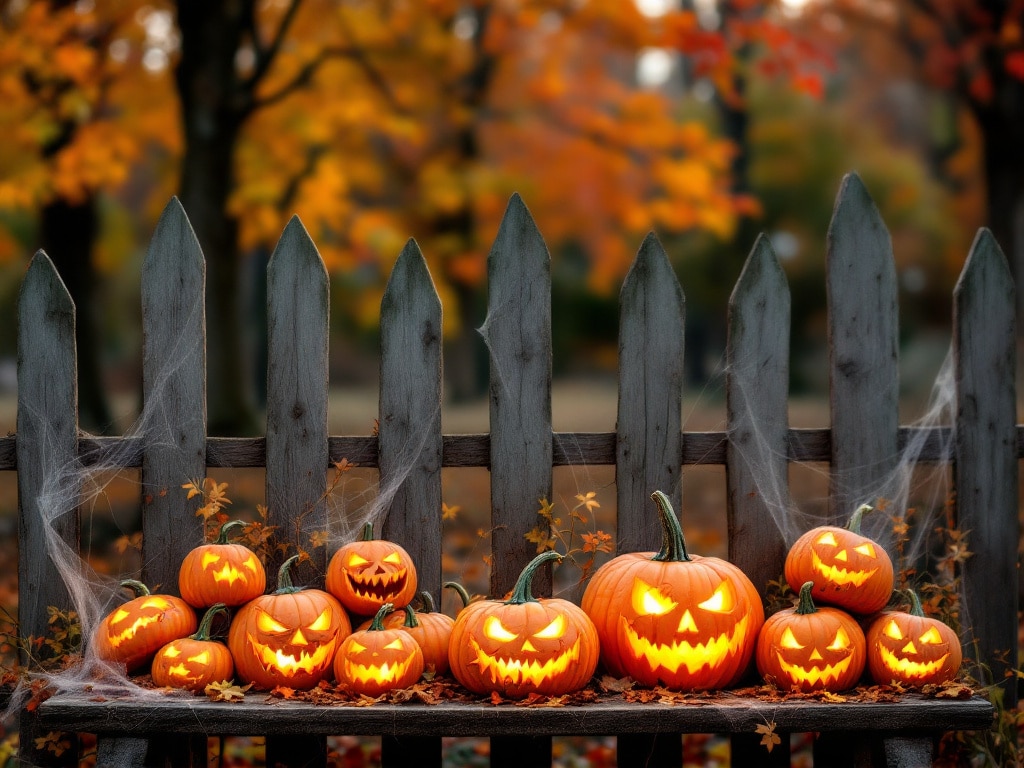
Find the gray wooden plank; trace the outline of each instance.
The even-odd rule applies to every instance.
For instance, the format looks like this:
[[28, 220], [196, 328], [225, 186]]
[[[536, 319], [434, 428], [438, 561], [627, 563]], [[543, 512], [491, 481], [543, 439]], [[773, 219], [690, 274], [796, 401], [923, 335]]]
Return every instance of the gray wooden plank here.
[[400, 255], [389, 280], [381, 305], [381, 361], [379, 429], [380, 496], [391, 501], [383, 529], [383, 537], [398, 543], [408, 551], [416, 564], [419, 589], [428, 590], [440, 605], [441, 587], [441, 509], [442, 497], [441, 476], [442, 454], [441, 415], [442, 379], [441, 335], [442, 309], [425, 261], [416, 243], [410, 240]]
[[144, 417], [142, 422], [143, 548], [142, 581], [155, 590], [177, 595], [179, 566], [188, 552], [203, 541], [203, 522], [194, 515], [202, 499], [187, 500], [180, 489], [183, 482], [202, 481], [206, 474], [205, 293], [205, 263], [199, 243], [177, 198], [173, 198], [164, 210], [151, 241], [142, 271], [141, 284], [143, 335], [143, 391]]
[[1016, 703], [1017, 633], [1017, 589], [1005, 588], [1017, 584], [1017, 546], [1019, 538], [1015, 371], [1016, 367], [1015, 292], [1006, 259], [989, 231], [983, 230], [977, 235], [954, 292], [954, 360], [957, 406], [954, 475], [958, 526], [968, 534], [968, 547], [975, 554], [962, 564], [965, 593], [962, 617], [964, 627], [972, 628], [980, 662], [989, 666], [992, 680], [1004, 686], [1006, 707]]
[[287, 553], [277, 552], [267, 563], [268, 574], [276, 574], [281, 562], [300, 547], [310, 553], [310, 562], [296, 570], [295, 584], [323, 586], [327, 555], [324, 547], [310, 548], [309, 535], [327, 529], [326, 491], [328, 456], [328, 337], [329, 299], [328, 274], [316, 248], [297, 216], [292, 218], [283, 233], [268, 264], [268, 392], [266, 446], [266, 497], [269, 525], [278, 526], [277, 537], [292, 547]]
[[828, 233], [827, 254], [827, 274], [830, 398], [832, 438], [830, 518], [843, 524], [860, 502], [876, 503], [875, 495], [898, 462], [898, 342], [897, 283], [890, 237], [878, 211], [857, 174], [847, 175], [842, 182]]
[[676, 510], [681, 510], [682, 401], [685, 299], [680, 285], [661, 245], [653, 234], [645, 239], [624, 281], [620, 294], [619, 373], [616, 439], [617, 530], [616, 547], [618, 552], [657, 551], [661, 543], [661, 529], [650, 495], [656, 490], [666, 492]]
[[[536, 555], [536, 546], [523, 537], [542, 520], [537, 514], [540, 498], [551, 498], [552, 480], [551, 379], [551, 315], [550, 258], [543, 240], [521, 197], [512, 196], [488, 258], [488, 314], [481, 331], [490, 353], [490, 386], [489, 391], [492, 542], [491, 594], [501, 596], [511, 590], [522, 568]], [[550, 576], [539, 572], [533, 586], [537, 595], [550, 593]]]
[[741, 568], [764, 598], [767, 582], [780, 576], [785, 558], [788, 502], [788, 462], [787, 458], [790, 306], [788, 283], [766, 236], [759, 236], [735, 287], [729, 304], [726, 389], [729, 442], [726, 451], [726, 472], [728, 495], [728, 532], [729, 560]]

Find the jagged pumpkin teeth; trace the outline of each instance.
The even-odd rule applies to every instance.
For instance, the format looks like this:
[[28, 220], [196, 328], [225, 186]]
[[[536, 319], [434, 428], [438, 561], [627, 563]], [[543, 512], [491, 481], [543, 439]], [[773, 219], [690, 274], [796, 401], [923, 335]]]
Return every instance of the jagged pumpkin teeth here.
[[325, 588], [355, 615], [371, 616], [387, 602], [400, 609], [409, 604], [416, 593], [416, 570], [411, 558], [403, 548], [392, 542], [372, 539], [372, 524], [366, 524], [364, 531], [364, 538], [344, 545], [334, 553], [328, 565]]

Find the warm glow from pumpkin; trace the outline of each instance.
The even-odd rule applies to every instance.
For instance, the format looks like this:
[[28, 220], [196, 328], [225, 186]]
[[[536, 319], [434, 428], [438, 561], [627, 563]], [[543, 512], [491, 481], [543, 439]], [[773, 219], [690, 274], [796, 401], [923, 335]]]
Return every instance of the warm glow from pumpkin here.
[[[163, 617], [163, 612], [172, 607], [167, 601], [157, 597], [146, 600], [136, 611], [146, 608], [157, 609], [160, 613], [137, 616], [130, 626], [114, 634], [108, 634], [108, 640], [111, 646], [115, 648], [127, 641], [133, 639], [139, 630], [154, 623], [159, 622]], [[115, 629], [117, 624], [124, 621], [132, 616], [133, 612], [120, 608], [112, 616], [109, 625], [109, 629]]]
[[[853, 656], [849, 636], [841, 626], [826, 650], [835, 652], [848, 651], [847, 655], [835, 663], [822, 666], [814, 665], [810, 666], [787, 662], [782, 653], [777, 653], [777, 658], [782, 669], [794, 683], [815, 686], [820, 683], [824, 686], [834, 683], [849, 669]], [[797, 641], [791, 630], [787, 627], [779, 644], [783, 647], [792, 650], [803, 648]], [[815, 647], [806, 661], [824, 661], [822, 657]]]
[[369, 563], [369, 561], [358, 554], [353, 553], [349, 559], [348, 564], [349, 567], [357, 567], [365, 565]]
[[542, 639], [555, 639], [559, 638], [565, 633], [566, 627], [566, 622], [564, 616], [558, 615], [551, 623], [541, 630], [534, 634], [534, 637]]
[[[350, 571], [346, 573], [351, 589], [358, 597], [379, 600], [385, 600], [395, 595], [400, 594], [405, 587], [407, 579], [407, 569], [403, 568], [392, 572], [377, 572], [373, 573], [363, 572], [355, 573]], [[359, 564], [367, 564], [366, 560], [358, 555], [353, 555], [349, 562], [350, 567], [354, 565], [352, 561], [357, 559], [363, 561]], [[395, 556], [400, 562], [400, 555], [395, 552]], [[385, 562], [390, 562], [387, 558], [383, 558]]]
[[699, 604], [699, 607], [705, 610], [718, 613], [727, 613], [732, 611], [735, 601], [735, 597], [731, 587], [727, 581], [723, 581], [715, 592], [712, 597]]
[[[815, 551], [812, 551], [812, 566], [815, 572], [821, 575], [829, 582], [838, 586], [844, 586], [848, 584], [858, 587], [862, 585], [877, 572], [878, 568], [867, 570], [847, 570], [834, 565], [826, 565]], [[845, 561], [845, 553], [843, 557], [836, 556], [837, 560]]]
[[780, 641], [780, 646], [792, 650], [797, 650], [805, 648], [795, 637], [791, 628], [787, 627], [784, 632], [782, 639]]
[[331, 610], [328, 606], [319, 615], [308, 627], [310, 630], [317, 631], [324, 631], [329, 629], [331, 625]]
[[637, 577], [633, 585], [632, 598], [633, 610], [640, 615], [653, 615], [660, 616], [668, 613], [677, 607], [678, 603], [662, 593], [659, 589], [648, 584]]
[[[571, 664], [578, 662], [580, 658], [580, 638], [576, 640], [570, 648], [557, 656], [549, 657], [543, 660], [535, 659], [492, 656], [484, 651], [474, 638], [470, 637], [470, 644], [475, 656], [475, 662], [482, 675], [489, 675], [493, 684], [498, 685], [505, 684], [518, 685], [526, 683], [538, 686], [564, 674]], [[515, 653], [529, 652], [533, 647], [527, 639], [519, 650], [507, 649]], [[510, 632], [513, 641], [518, 636]], [[492, 619], [497, 617], [489, 617], [488, 622]]]
[[257, 611], [257, 627], [261, 632], [279, 634], [288, 631], [287, 627], [278, 622], [271, 616], [267, 613], [263, 611]]
[[[684, 665], [690, 674], [694, 674], [705, 666], [716, 667], [730, 656], [742, 652], [747, 635], [749, 616], [744, 615], [734, 626], [731, 633], [724, 633], [703, 642], [692, 643], [688, 640], [675, 640], [666, 644], [659, 644], [639, 635], [624, 617], [620, 617], [620, 626], [626, 641], [626, 647], [639, 659], [645, 659], [651, 670], [664, 669], [673, 675]], [[691, 616], [689, 623], [693, 625], [691, 631], [697, 631], [696, 626]], [[686, 621], [687, 611], [680, 626]]]
[[510, 631], [505, 628], [498, 617], [492, 615], [487, 618], [484, 625], [483, 632], [489, 638], [501, 642], [511, 642], [517, 638], [517, 634]]
[[315, 648], [311, 654], [303, 650], [296, 655], [286, 653], [280, 648], [272, 648], [259, 642], [249, 634], [247, 639], [253, 653], [267, 670], [275, 670], [285, 676], [291, 676], [301, 672], [309, 674], [315, 674], [321, 672], [333, 659], [336, 643], [335, 638]]
[[899, 674], [904, 678], [920, 678], [937, 674], [949, 657], [948, 653], [933, 661], [927, 662], [915, 661], [905, 657], [897, 657], [894, 652], [883, 646], [879, 648], [880, 656], [885, 667], [895, 673]]
[[[248, 582], [249, 577], [257, 574], [258, 565], [255, 556], [251, 555], [241, 564], [247, 573], [234, 567], [231, 563], [227, 562], [219, 569], [210, 572], [216, 583], [226, 582], [231, 586], [237, 581]], [[204, 553], [201, 559], [201, 566], [204, 571], [220, 562], [223, 558], [215, 552], [208, 551]]]
[[897, 640], [902, 640], [903, 638], [902, 632], [897, 624], [894, 620], [890, 620], [885, 628], [884, 633], [886, 635], [892, 639]]

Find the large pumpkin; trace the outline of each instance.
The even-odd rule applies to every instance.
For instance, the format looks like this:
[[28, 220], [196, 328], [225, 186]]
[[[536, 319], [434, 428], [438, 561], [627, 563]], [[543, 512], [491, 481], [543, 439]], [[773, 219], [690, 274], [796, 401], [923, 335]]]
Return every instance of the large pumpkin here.
[[408, 687], [418, 681], [424, 670], [424, 659], [421, 649], [411, 634], [400, 627], [386, 628], [383, 623], [384, 616], [394, 610], [390, 603], [386, 603], [377, 613], [367, 629], [357, 630], [343, 640], [334, 661], [334, 673], [338, 682], [361, 694], [376, 697], [390, 690]]
[[151, 594], [148, 588], [138, 580], [125, 580], [119, 583], [121, 587], [131, 589], [136, 597], [110, 612], [99, 624], [94, 635], [94, 645], [98, 656], [103, 659], [124, 664], [129, 672], [146, 665], [162, 646], [173, 640], [187, 636], [196, 630], [197, 622], [193, 608], [180, 598], [171, 595]]
[[188, 637], [174, 640], [162, 647], [156, 654], [153, 660], [151, 674], [156, 685], [190, 690], [196, 692], [202, 692], [208, 684], [232, 680], [234, 667], [230, 651], [224, 644], [210, 639], [210, 632], [214, 616], [228, 610], [222, 602], [207, 609], [196, 632]]
[[598, 636], [592, 622], [578, 606], [561, 598], [539, 599], [532, 597], [531, 586], [535, 572], [544, 563], [562, 558], [559, 554], [551, 551], [538, 555], [522, 571], [508, 600], [483, 600], [471, 603], [457, 615], [449, 644], [450, 671], [462, 685], [473, 692], [483, 694], [495, 692], [510, 698], [522, 698], [532, 693], [547, 695], [562, 695], [579, 689], [589, 681], [595, 671], [599, 656]]
[[942, 683], [956, 676], [962, 660], [962, 650], [960, 641], [953, 629], [941, 621], [924, 615], [918, 596], [911, 590], [906, 590], [911, 606], [909, 612], [884, 612], [872, 623], [867, 632], [867, 651], [868, 667], [874, 682], [886, 685], [894, 680], [904, 685], [917, 686]]
[[894, 580], [893, 564], [884, 548], [876, 542], [860, 534], [861, 518], [873, 508], [865, 504], [855, 510], [846, 528], [831, 526], [820, 526], [807, 531], [792, 545], [785, 562], [785, 578], [795, 592], [807, 581], [814, 582], [813, 597], [819, 602], [838, 606], [857, 614], [870, 614], [883, 608], [891, 596]]
[[663, 545], [659, 552], [621, 554], [604, 564], [593, 576], [582, 597], [582, 607], [595, 623], [601, 643], [601, 659], [608, 672], [617, 677], [628, 676], [645, 685], [692, 690], [723, 688], [737, 682], [748, 668], [764, 617], [760, 596], [750, 581], [737, 566], [720, 559], [687, 554], [680, 524], [666, 495], [658, 490], [652, 496], [657, 505], [663, 529]]
[[[383, 621], [383, 626], [388, 629], [399, 628], [404, 630], [416, 641], [422, 652], [426, 669], [437, 674], [446, 674], [449, 669], [448, 650], [454, 620], [446, 614], [436, 611], [433, 599], [429, 592], [422, 590], [419, 594], [423, 607], [423, 612], [414, 611], [409, 604], [400, 612], [389, 613]], [[359, 625], [358, 630], [364, 630], [370, 627], [371, 621]]]
[[229, 543], [227, 536], [230, 531], [246, 524], [240, 520], [233, 520], [222, 524], [216, 541], [193, 548], [185, 557], [179, 570], [179, 590], [183, 599], [194, 607], [202, 608], [223, 602], [226, 606], [238, 606], [264, 593], [267, 584], [264, 567], [253, 551], [242, 545]]
[[241, 607], [232, 621], [228, 641], [238, 677], [260, 689], [271, 689], [280, 685], [296, 689], [310, 689], [329, 674], [335, 652], [342, 639], [351, 632], [351, 624], [341, 605], [329, 593], [316, 589], [292, 586], [290, 570], [298, 555], [285, 561], [280, 568], [278, 579], [279, 587], [274, 593], [260, 596]]
[[802, 691], [826, 690], [836, 692], [855, 686], [864, 670], [866, 650], [865, 637], [858, 623], [851, 615], [837, 608], [815, 606], [812, 596], [813, 583], [808, 582], [801, 586], [799, 604], [795, 607], [782, 610], [769, 617], [761, 630], [757, 646], [757, 668], [766, 680], [785, 690], [796, 688]]
[[410, 603], [416, 594], [417, 580], [415, 566], [408, 552], [398, 544], [384, 540], [373, 540], [372, 535], [372, 524], [368, 522], [364, 528], [363, 539], [345, 544], [336, 551], [329, 562], [326, 575], [326, 590], [334, 596], [352, 613], [362, 616], [373, 616], [384, 603], [392, 603], [397, 610]]

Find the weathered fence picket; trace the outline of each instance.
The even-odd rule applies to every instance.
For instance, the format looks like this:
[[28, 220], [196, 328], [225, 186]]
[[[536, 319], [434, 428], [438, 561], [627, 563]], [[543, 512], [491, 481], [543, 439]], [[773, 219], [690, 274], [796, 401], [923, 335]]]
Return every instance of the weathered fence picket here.
[[[379, 431], [375, 436], [331, 436], [327, 430], [329, 289], [326, 269], [298, 219], [286, 227], [268, 268], [269, 359], [266, 437], [206, 436], [203, 257], [181, 205], [172, 200], [158, 225], [143, 270], [145, 416], [140, 437], [100, 438], [77, 434], [73, 305], [47, 256], [38, 253], [25, 276], [20, 307], [18, 435], [0, 439], [0, 469], [19, 471], [20, 628], [24, 637], [45, 635], [47, 606], [72, 607], [48, 549], [61, 542], [78, 551], [77, 470], [96, 465], [143, 468], [144, 578], [174, 592], [180, 559], [203, 535], [194, 507], [164, 493], [217, 467], [265, 467], [269, 522], [287, 544], [314, 554], [297, 576], [298, 584], [322, 583], [328, 552], [308, 546], [311, 533], [329, 530], [326, 495], [331, 464], [342, 459], [380, 470], [382, 534], [406, 546], [416, 560], [421, 585], [440, 603], [442, 467], [489, 467], [492, 476], [491, 594], [504, 595], [535, 549], [523, 536], [538, 524], [539, 499], [551, 497], [553, 465], [616, 465], [618, 551], [657, 550], [660, 534], [648, 496], [659, 488], [682, 510], [685, 465], [725, 465], [730, 556], [762, 588], [781, 573], [786, 537], [773, 517], [788, 506], [788, 466], [795, 461], [831, 462], [830, 519], [846, 520], [854, 504], [877, 492], [909, 440], [920, 439], [922, 461], [955, 463], [956, 513], [975, 553], [962, 572], [979, 659], [990, 665], [995, 681], [1016, 665], [1016, 589], [992, 589], [992, 584], [1017, 585], [1017, 462], [1024, 453], [1024, 430], [1016, 424], [1014, 296], [1004, 258], [987, 232], [975, 243], [955, 293], [956, 425], [920, 428], [899, 427], [896, 278], [889, 235], [859, 178], [844, 180], [830, 229], [827, 266], [832, 424], [829, 428], [791, 429], [787, 417], [790, 299], [784, 274], [766, 237], [755, 244], [730, 300], [726, 429], [707, 433], [684, 432], [682, 420], [684, 294], [662, 247], [652, 234], [643, 242], [621, 292], [618, 416], [615, 433], [552, 434], [551, 260], [540, 232], [519, 196], [512, 197], [488, 260], [488, 316], [480, 332], [491, 356], [490, 431], [479, 436], [441, 434], [441, 304], [420, 249], [410, 240], [396, 262], [382, 302]], [[28, 759], [43, 765], [48, 756], [29, 753], [40, 728], [100, 733], [100, 761], [120, 767], [147, 764], [199, 764], [208, 734], [267, 736], [268, 765], [325, 765], [328, 734], [382, 735], [384, 765], [441, 765], [441, 735], [491, 736], [492, 766], [551, 765], [551, 735], [618, 735], [618, 765], [681, 764], [683, 733], [730, 733], [734, 764], [789, 764], [788, 744], [768, 756], [752, 734], [770, 717], [779, 733], [818, 731], [817, 764], [848, 765], [859, 759], [906, 766], [931, 754], [931, 736], [944, 730], [987, 728], [993, 711], [988, 701], [914, 699], [893, 703], [766, 702], [737, 696], [696, 707], [605, 702], [584, 707], [530, 708], [463, 704], [320, 707], [296, 701], [266, 707], [260, 694], [241, 704], [185, 699], [91, 701], [88, 692], [60, 692], [23, 718], [22, 749]], [[269, 588], [285, 555], [277, 551], [268, 563]], [[538, 594], [551, 590], [550, 573], [536, 580]], [[952, 454], [944, 447], [954, 426], [957, 438]], [[1007, 702], [1015, 702], [1015, 687], [1006, 684]]]

